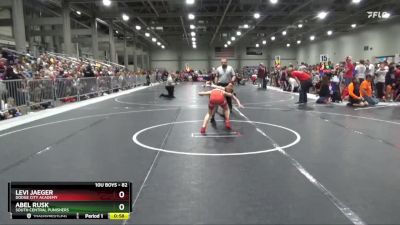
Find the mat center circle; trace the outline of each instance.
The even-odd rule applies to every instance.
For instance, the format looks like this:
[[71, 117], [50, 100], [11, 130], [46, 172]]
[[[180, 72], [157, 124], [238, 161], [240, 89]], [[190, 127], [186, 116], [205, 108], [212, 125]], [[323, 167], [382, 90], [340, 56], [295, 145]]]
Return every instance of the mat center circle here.
[[[283, 146], [279, 146], [266, 149], [246, 151], [244, 152], [224, 152], [230, 143], [227, 143], [225, 147], [218, 153], [194, 152], [182, 151], [175, 149], [170, 149], [152, 146], [143, 143], [139, 138], [152, 130], [171, 125], [176, 125], [192, 123], [201, 123], [203, 120], [193, 120], [189, 121], [181, 121], [165, 123], [145, 128], [135, 133], [132, 137], [133, 142], [138, 145], [146, 149], [150, 150], [159, 151], [167, 153], [174, 154], [196, 156], [236, 156], [258, 154], [268, 153], [282, 149], [288, 148], [297, 144], [301, 139], [301, 137], [299, 133], [289, 128], [275, 124], [268, 123], [264, 122], [253, 121], [235, 120], [231, 120], [232, 123], [243, 123], [252, 125], [256, 124], [257, 125], [274, 127], [288, 132], [292, 134], [296, 137], [295, 140], [290, 143]], [[243, 138], [247, 134], [243, 133], [240, 135], [243, 137], [237, 137], [233, 136], [231, 137], [227, 137], [221, 134], [221, 138]], [[184, 148], [190, 148], [185, 144], [184, 140], [180, 140], [180, 146], [184, 146]], [[193, 135], [200, 137], [196, 132], [191, 133], [191, 137], [195, 137]], [[219, 138], [211, 134], [210, 138]], [[267, 138], [260, 135], [260, 137], [267, 141]], [[258, 128], [254, 127], [254, 131], [258, 131]], [[207, 138], [207, 135], [203, 136]]]

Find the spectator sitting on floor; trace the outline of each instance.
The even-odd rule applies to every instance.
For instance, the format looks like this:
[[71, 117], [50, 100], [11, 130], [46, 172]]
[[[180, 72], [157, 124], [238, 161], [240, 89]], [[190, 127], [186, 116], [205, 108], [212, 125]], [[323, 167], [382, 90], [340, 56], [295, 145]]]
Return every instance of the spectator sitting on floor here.
[[348, 86], [349, 97], [349, 101], [348, 106], [359, 107], [361, 107], [368, 106], [368, 102], [366, 102], [364, 98], [361, 96], [360, 92], [360, 88], [359, 79], [355, 77], [353, 77], [352, 81]]
[[338, 74], [334, 74], [332, 78], [331, 79], [331, 84], [332, 94], [331, 98], [332, 102], [341, 102], [342, 100], [340, 92], [340, 81], [337, 75]]
[[331, 95], [332, 93], [330, 89], [330, 80], [329, 76], [324, 76], [322, 77], [321, 86], [318, 94], [319, 96], [319, 97], [316, 102], [318, 104], [325, 104], [330, 103], [331, 99]]
[[360, 88], [360, 92], [362, 97], [367, 101], [369, 105], [375, 105], [379, 103], [379, 101], [377, 98], [373, 97], [372, 92], [372, 75], [368, 74], [367, 76], [366, 74], [366, 79], [361, 83]]

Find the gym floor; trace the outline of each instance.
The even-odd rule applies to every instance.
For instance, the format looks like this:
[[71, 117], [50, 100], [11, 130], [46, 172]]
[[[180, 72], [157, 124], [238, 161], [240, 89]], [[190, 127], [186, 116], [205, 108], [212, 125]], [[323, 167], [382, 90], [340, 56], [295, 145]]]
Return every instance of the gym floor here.
[[175, 99], [158, 98], [160, 93], [166, 92], [163, 85], [154, 86], [143, 90], [108, 100], [0, 132], [0, 224], [19, 224], [25, 221], [10, 220], [7, 211], [7, 181], [131, 181], [133, 185], [133, 212], [129, 221], [29, 221], [33, 224], [194, 224], [400, 224], [400, 137], [400, 107], [396, 106], [359, 110], [341, 105], [319, 106], [310, 99], [308, 105], [295, 105], [298, 96], [273, 90], [260, 90], [251, 85], [237, 87], [235, 92], [246, 108], [232, 111], [232, 131], [225, 130], [222, 116], [216, 115], [217, 122], [214, 126], [210, 125], [205, 136], [199, 135], [201, 123], [207, 110], [208, 97], [201, 97], [196, 94], [205, 89], [200, 83], [183, 83], [175, 87]]

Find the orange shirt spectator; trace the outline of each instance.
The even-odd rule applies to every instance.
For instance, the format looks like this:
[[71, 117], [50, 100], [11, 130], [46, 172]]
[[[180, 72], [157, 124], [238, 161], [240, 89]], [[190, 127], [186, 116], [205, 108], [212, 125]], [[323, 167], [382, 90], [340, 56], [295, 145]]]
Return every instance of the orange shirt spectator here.
[[361, 99], [361, 96], [357, 96], [354, 92], [354, 88], [355, 90], [354, 85], [352, 81], [348, 86], [348, 88], [349, 96], [355, 99]]
[[365, 80], [361, 83], [360, 88], [360, 93], [362, 97], [372, 97], [372, 89], [371, 82], [367, 80]]

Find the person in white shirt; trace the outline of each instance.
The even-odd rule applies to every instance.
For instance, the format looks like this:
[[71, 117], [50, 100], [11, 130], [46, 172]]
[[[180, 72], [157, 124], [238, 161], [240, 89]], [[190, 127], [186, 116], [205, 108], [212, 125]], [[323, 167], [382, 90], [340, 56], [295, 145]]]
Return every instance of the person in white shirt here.
[[297, 91], [299, 86], [297, 82], [293, 77], [289, 77], [289, 80], [288, 81], [290, 85], [290, 91], [292, 92]]
[[304, 62], [301, 62], [301, 64], [298, 69], [300, 71], [306, 71], [307, 68]]
[[229, 65], [228, 66], [228, 62], [226, 58], [222, 58], [221, 61], [221, 66], [218, 67], [216, 71], [217, 77], [216, 83], [220, 86], [226, 87], [230, 82], [234, 82], [235, 80], [235, 73], [234, 68]]
[[357, 78], [359, 79], [360, 83], [365, 80], [366, 74], [366, 66], [363, 64], [365, 64], [364, 60], [360, 60], [359, 64], [355, 67], [356, 75]]
[[[226, 58], [222, 58], [221, 61], [221, 66], [218, 67], [216, 71], [216, 81], [215, 83], [219, 86], [225, 87], [230, 83], [234, 83], [235, 81], [235, 72], [232, 66], [228, 65], [228, 62]], [[232, 99], [229, 97], [227, 97], [227, 102], [230, 109], [232, 112]]]
[[369, 63], [371, 62], [368, 60], [366, 60], [367, 73], [365, 74], [368, 75], [368, 74], [371, 75], [373, 78], [375, 75], [375, 67], [373, 63]]
[[386, 68], [387, 67], [384, 62], [380, 63], [379, 68], [376, 72], [376, 76], [375, 81], [376, 79], [376, 85], [377, 97], [381, 100], [382, 100], [384, 96], [385, 82], [385, 77], [388, 71]]
[[[236, 78], [236, 74], [232, 66], [228, 65], [228, 61], [226, 58], [222, 58], [221, 61], [221, 66], [220, 66], [216, 69], [216, 73], [215, 82], [218, 86], [225, 87], [229, 85], [230, 83], [234, 83]], [[232, 98], [228, 96], [226, 96], [226, 100], [230, 110], [231, 113], [232, 111]], [[216, 111], [215, 109], [214, 113], [211, 118], [211, 123], [215, 123], [214, 115], [217, 110], [218, 110], [218, 106], [216, 106]]]

